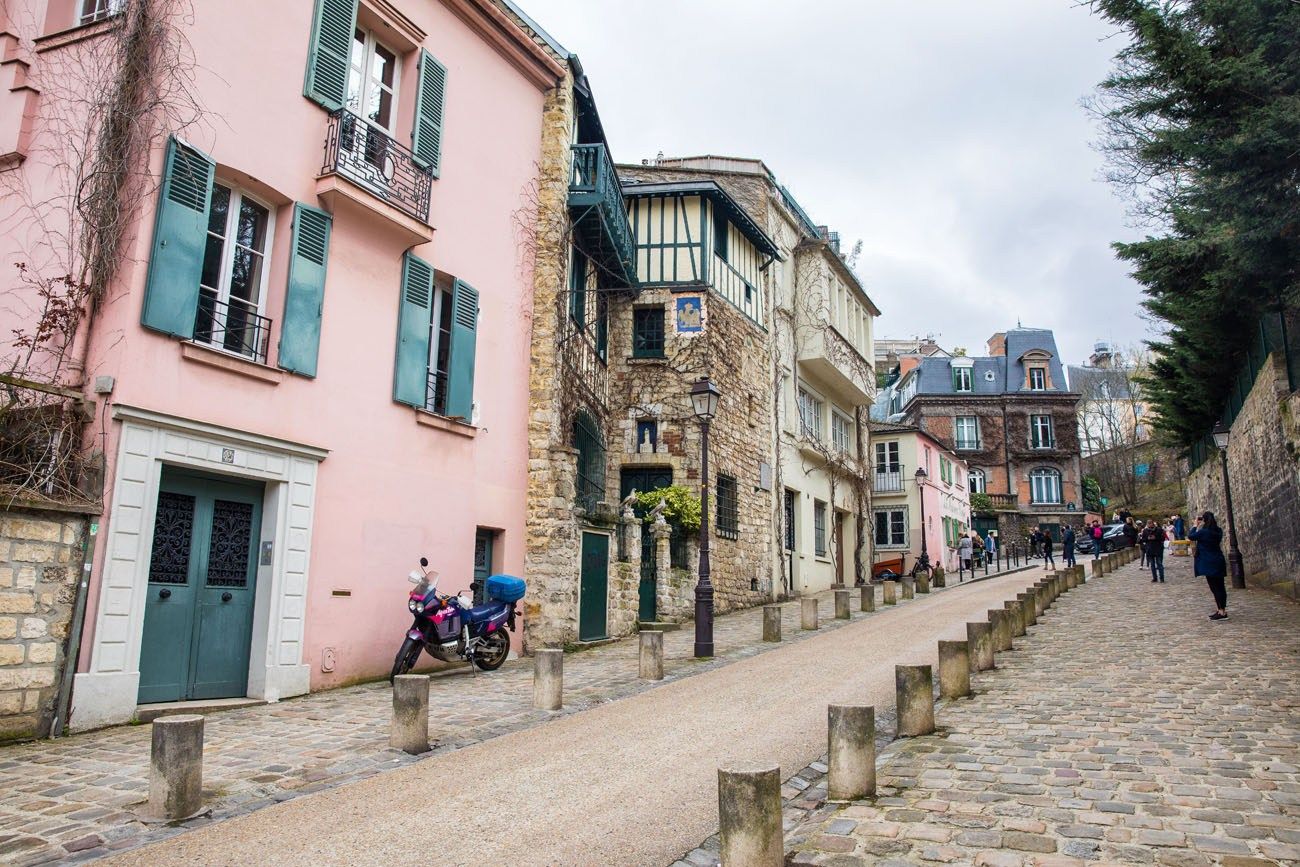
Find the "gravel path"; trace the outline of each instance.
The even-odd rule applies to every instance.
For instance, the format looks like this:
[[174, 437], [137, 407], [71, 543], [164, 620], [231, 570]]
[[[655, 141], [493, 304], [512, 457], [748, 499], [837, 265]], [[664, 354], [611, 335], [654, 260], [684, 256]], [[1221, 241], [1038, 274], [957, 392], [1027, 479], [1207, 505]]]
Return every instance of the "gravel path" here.
[[520, 732], [509, 734], [349, 785], [283, 803], [117, 856], [113, 864], [236, 864], [240, 863], [393, 864], [422, 851], [441, 863], [478, 864], [496, 857], [514, 865], [666, 864], [711, 835], [716, 825], [716, 766], [732, 757], [775, 759], [789, 775], [825, 753], [825, 705], [839, 701], [870, 701], [880, 706], [893, 705], [893, 666], [897, 663], [935, 663], [939, 638], [965, 638], [965, 622], [980, 619], [1038, 578], [1037, 569], [930, 596], [803, 641]]

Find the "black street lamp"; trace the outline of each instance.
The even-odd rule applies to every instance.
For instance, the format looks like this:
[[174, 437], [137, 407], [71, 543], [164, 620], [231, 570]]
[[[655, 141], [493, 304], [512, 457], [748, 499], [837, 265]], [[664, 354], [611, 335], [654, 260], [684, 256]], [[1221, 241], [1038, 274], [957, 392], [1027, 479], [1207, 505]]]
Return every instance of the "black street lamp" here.
[[924, 467], [918, 467], [914, 474], [917, 485], [920, 507], [921, 529], [921, 551], [916, 566], [918, 570], [923, 569], [929, 573], [930, 565], [927, 548], [924, 497], [924, 485], [928, 475]]
[[698, 580], [695, 592], [695, 634], [694, 655], [697, 659], [713, 657], [714, 647], [713, 634], [714, 590], [710, 580], [709, 539], [709, 503], [708, 436], [710, 423], [716, 413], [721, 393], [707, 376], [703, 376], [691, 387], [690, 396], [694, 413], [701, 426], [701, 515], [699, 535], [699, 563]]
[[1226, 504], [1229, 542], [1228, 566], [1233, 589], [1245, 589], [1243, 560], [1239, 549], [1235, 525], [1227, 457], [1227, 452], [1230, 436], [1230, 427], [1221, 421], [1212, 432], [1213, 439], [1220, 452]]

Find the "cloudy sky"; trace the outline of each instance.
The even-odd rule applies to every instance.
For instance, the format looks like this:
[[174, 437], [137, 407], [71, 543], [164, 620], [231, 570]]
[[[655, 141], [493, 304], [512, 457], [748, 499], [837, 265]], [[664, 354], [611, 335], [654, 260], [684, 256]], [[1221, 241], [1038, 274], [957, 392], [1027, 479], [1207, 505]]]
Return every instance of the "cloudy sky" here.
[[1110, 241], [1135, 237], [1121, 201], [1099, 177], [1101, 158], [1091, 148], [1097, 133], [1079, 103], [1105, 75], [1122, 38], [1074, 0], [808, 0], [779, 3], [748, 0], [519, 0], [526, 12], [584, 62], [616, 160], [633, 163], [661, 151], [667, 156], [709, 153], [761, 158], [817, 221], [839, 231], [846, 247], [863, 240], [858, 269], [881, 311], [878, 338], [933, 333], [944, 347], [965, 346], [976, 355], [992, 332], [1022, 324], [1052, 328], [1067, 363], [1080, 363], [1098, 337], [1129, 345], [1148, 335], [1149, 326], [1139, 315], [1140, 290], [1110, 253]]

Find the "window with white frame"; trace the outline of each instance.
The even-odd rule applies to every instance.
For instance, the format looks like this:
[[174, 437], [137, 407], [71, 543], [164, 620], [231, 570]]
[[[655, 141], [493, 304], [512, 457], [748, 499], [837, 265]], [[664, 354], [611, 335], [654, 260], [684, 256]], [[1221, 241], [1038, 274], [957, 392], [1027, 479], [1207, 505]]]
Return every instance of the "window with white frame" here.
[[104, 19], [120, 13], [124, 7], [126, 0], [82, 0], [79, 18], [79, 23], [83, 25]]
[[374, 34], [358, 27], [354, 33], [354, 41], [351, 49], [348, 91], [346, 106], [349, 110], [390, 134], [394, 133], [398, 88], [398, 54], [378, 41]]
[[953, 387], [955, 392], [972, 392], [972, 370], [968, 367], [958, 367], [953, 369]]
[[803, 434], [819, 441], [823, 438], [823, 426], [824, 402], [801, 386], [798, 390], [798, 406], [801, 423], [801, 429]]
[[1031, 494], [1031, 503], [1036, 504], [1059, 504], [1061, 500], [1061, 473], [1053, 468], [1040, 468], [1030, 472]]
[[895, 548], [907, 546], [907, 510], [904, 506], [900, 508], [880, 509], [875, 510], [875, 545], [880, 548]]
[[972, 468], [968, 474], [968, 490], [972, 493], [986, 493], [986, 477], [985, 473], [982, 469]]
[[876, 472], [899, 472], [901, 468], [899, 457], [899, 441], [875, 442]]
[[954, 423], [955, 449], [979, 449], [979, 435], [978, 416], [957, 416]]
[[847, 416], [833, 409], [831, 420], [833, 446], [840, 453], [846, 455], [852, 455], [852, 422]]
[[268, 270], [267, 264], [274, 227], [274, 211], [238, 188], [215, 181], [212, 188], [205, 252], [200, 279], [200, 294], [194, 332], [194, 341], [212, 345], [264, 362], [266, 358], [270, 322], [261, 315], [265, 299]]
[[1030, 389], [1037, 391], [1046, 390], [1046, 369], [1042, 367], [1031, 367], [1029, 370], [1029, 381]]
[[446, 415], [449, 377], [454, 283], [450, 276], [442, 272], [436, 272], [430, 319], [430, 347], [428, 363], [430, 386], [427, 393], [426, 410], [439, 415]]
[[1054, 435], [1051, 415], [1030, 415], [1030, 444], [1033, 449], [1046, 449], [1054, 447]]

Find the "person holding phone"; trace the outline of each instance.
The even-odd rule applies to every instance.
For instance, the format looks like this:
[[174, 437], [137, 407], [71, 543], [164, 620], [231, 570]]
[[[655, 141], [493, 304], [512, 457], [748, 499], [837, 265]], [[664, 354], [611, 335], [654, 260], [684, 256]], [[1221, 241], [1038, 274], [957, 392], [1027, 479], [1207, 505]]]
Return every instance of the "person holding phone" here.
[[1195, 574], [1205, 577], [1214, 598], [1216, 610], [1208, 616], [1210, 620], [1217, 621], [1227, 619], [1225, 578], [1226, 574], [1226, 561], [1221, 548], [1223, 533], [1212, 512], [1207, 511], [1195, 520], [1195, 527], [1186, 533], [1189, 540], [1196, 542], [1196, 551], [1194, 561]]

